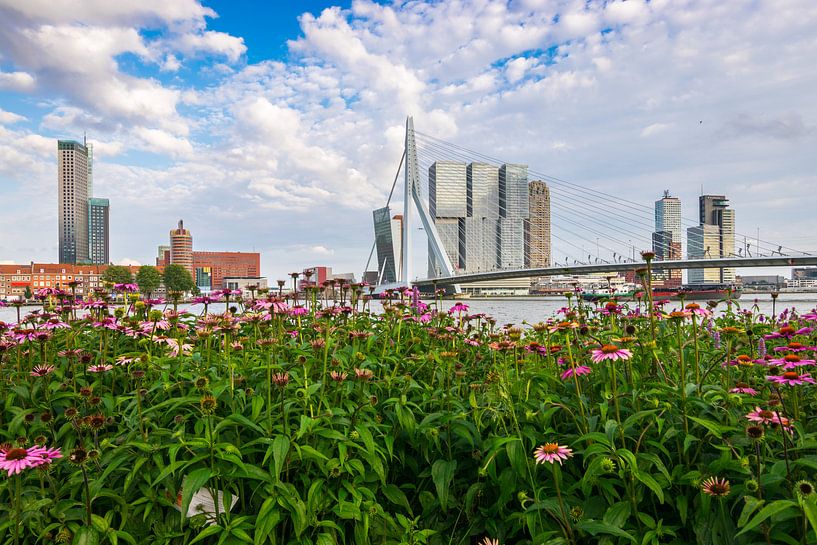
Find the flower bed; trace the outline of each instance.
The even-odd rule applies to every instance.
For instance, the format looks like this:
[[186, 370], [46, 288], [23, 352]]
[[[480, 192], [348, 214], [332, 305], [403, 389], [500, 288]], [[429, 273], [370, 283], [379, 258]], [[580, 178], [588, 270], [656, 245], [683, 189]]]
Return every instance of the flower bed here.
[[16, 324], [0, 324], [0, 499], [0, 541], [14, 543], [305, 543], [316, 544], [529, 543], [817, 543], [817, 498], [812, 483], [817, 465], [814, 382], [817, 312], [764, 317], [728, 302], [717, 316], [695, 304], [673, 310], [659, 302], [655, 313], [610, 302], [594, 308], [570, 298], [560, 315], [523, 328], [500, 326], [461, 303], [442, 313], [443, 301], [428, 306], [405, 293], [393, 293], [379, 316], [368, 312], [365, 301], [284, 301], [263, 293], [243, 301], [231, 292], [233, 312], [194, 316], [140, 301], [126, 309], [110, 310], [104, 300], [86, 303], [90, 314], [80, 319], [66, 295], [55, 293], [39, 312]]

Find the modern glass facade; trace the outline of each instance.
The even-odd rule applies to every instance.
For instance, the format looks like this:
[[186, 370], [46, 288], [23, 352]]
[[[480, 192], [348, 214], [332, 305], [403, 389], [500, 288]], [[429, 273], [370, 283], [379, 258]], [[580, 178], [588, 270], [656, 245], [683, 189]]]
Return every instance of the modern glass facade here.
[[89, 236], [89, 259], [92, 264], [107, 264], [110, 262], [109, 249], [109, 200], [101, 198], [91, 198], [88, 200], [89, 220], [88, 230]]
[[402, 235], [401, 228], [402, 220], [401, 216], [392, 217], [389, 206], [372, 211], [373, 216], [378, 266], [378, 276], [380, 283], [396, 283], [400, 264], [402, 250], [400, 242]]
[[88, 209], [88, 150], [84, 145], [74, 141], [59, 140], [57, 152], [58, 166], [58, 216], [59, 262], [72, 264], [88, 262], [89, 239], [88, 228], [89, 224]]

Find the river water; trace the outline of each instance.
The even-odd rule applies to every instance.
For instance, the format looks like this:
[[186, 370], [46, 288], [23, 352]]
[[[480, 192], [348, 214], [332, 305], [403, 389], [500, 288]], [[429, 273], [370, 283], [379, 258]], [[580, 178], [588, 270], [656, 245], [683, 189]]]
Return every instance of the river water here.
[[[525, 323], [532, 324], [542, 321], [555, 314], [557, 310], [565, 306], [566, 298], [560, 297], [478, 298], [465, 299], [458, 301], [446, 300], [442, 301], [442, 308], [447, 309], [459, 302], [466, 304], [469, 308], [468, 313], [485, 313], [495, 318], [498, 324], [512, 323], [519, 325]], [[776, 308], [777, 313], [788, 307], [793, 307], [802, 313], [817, 307], [817, 293], [781, 293], [777, 299]], [[744, 294], [737, 303], [743, 308], [751, 309], [756, 305], [760, 312], [767, 314], [772, 313], [772, 300], [770, 294]], [[0, 307], [0, 321], [11, 323], [16, 322], [17, 313], [15, 307]], [[197, 314], [202, 313], [203, 305], [180, 305], [180, 309], [184, 309]], [[214, 304], [209, 306], [209, 312], [223, 312], [225, 308], [224, 304]], [[22, 316], [39, 307], [24, 307], [20, 310]], [[379, 301], [374, 301], [371, 308], [377, 312], [381, 309]], [[669, 310], [678, 306], [680, 302], [672, 302], [664, 308]], [[726, 308], [722, 303], [719, 308]]]

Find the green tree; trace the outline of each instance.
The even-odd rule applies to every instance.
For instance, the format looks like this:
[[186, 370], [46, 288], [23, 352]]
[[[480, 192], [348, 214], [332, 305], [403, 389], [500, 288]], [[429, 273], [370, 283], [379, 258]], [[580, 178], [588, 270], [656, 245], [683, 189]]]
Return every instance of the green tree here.
[[129, 268], [125, 266], [115, 265], [111, 265], [102, 273], [102, 281], [114, 284], [120, 284], [133, 283], [133, 278]]
[[185, 292], [190, 291], [194, 288], [195, 284], [189, 271], [179, 264], [171, 264], [164, 268], [163, 280], [165, 287], [168, 292]]
[[157, 268], [152, 266], [141, 266], [136, 276], [136, 283], [138, 284], [140, 291], [150, 297], [155, 290], [158, 289], [162, 281], [162, 277]]
[[28, 286], [25, 287], [24, 296], [26, 300], [31, 299], [32, 295], [33, 295], [30, 287]]

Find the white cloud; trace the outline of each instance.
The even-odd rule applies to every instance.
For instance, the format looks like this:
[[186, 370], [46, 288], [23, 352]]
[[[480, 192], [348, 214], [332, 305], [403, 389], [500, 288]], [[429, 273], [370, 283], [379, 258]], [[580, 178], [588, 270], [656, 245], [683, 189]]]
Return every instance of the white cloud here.
[[[817, 5], [809, 0], [791, 0], [781, 3], [543, 0], [376, 3], [370, 0], [355, 0], [349, 9], [333, 8], [301, 17], [302, 35], [291, 41], [286, 59], [247, 64], [244, 39], [207, 28], [213, 11], [192, 0], [25, 2], [0, 1], [0, 49], [4, 54], [0, 85], [15, 80], [16, 92], [38, 92], [47, 111], [35, 132], [0, 124], [0, 177], [11, 211], [0, 219], [0, 233], [32, 220], [55, 221], [56, 204], [33, 198], [53, 190], [55, 137], [78, 135], [86, 128], [97, 145], [96, 193], [111, 197], [114, 256], [131, 255], [146, 263], [182, 213], [198, 248], [262, 250], [264, 270], [274, 277], [321, 259], [338, 270], [358, 270], [371, 242], [371, 208], [384, 204], [400, 157], [405, 115], [413, 113], [417, 130], [581, 184], [649, 205], [664, 186], [683, 198], [686, 216], [695, 217], [694, 203], [699, 186], [731, 196], [738, 215], [738, 232], [760, 230], [786, 236], [762, 210], [784, 186], [791, 202], [807, 202], [817, 186], [813, 165], [817, 108], [814, 103]], [[4, 251], [29, 259], [54, 255], [53, 236], [25, 232]], [[172, 84], [138, 74], [122, 58], [161, 70]], [[182, 69], [192, 58], [204, 64], [193, 84]], [[786, 216], [795, 226], [811, 225], [805, 214], [794, 210]], [[64, 55], [87, 55], [80, 67], [63, 61]], [[553, 207], [567, 206], [563, 194], [554, 186]], [[556, 222], [554, 229], [585, 229]], [[161, 28], [160, 38], [142, 31]], [[424, 163], [436, 152], [425, 147]], [[641, 222], [651, 223], [649, 209]]]
[[640, 135], [643, 138], [649, 137], [660, 134], [667, 131], [672, 127], [672, 123], [653, 123], [646, 127], [641, 130]]
[[6, 125], [15, 123], [26, 120], [25, 117], [17, 114], [0, 109], [0, 125]]
[[18, 72], [6, 72], [0, 71], [0, 89], [3, 89], [12, 91], [27, 92], [33, 90], [35, 86], [35, 78], [29, 73], [17, 71]]

